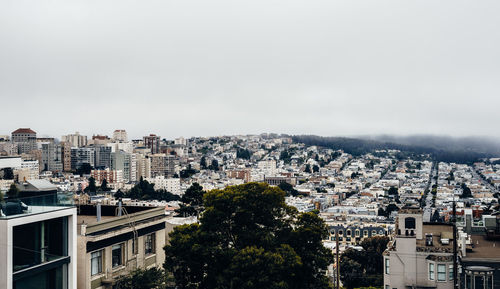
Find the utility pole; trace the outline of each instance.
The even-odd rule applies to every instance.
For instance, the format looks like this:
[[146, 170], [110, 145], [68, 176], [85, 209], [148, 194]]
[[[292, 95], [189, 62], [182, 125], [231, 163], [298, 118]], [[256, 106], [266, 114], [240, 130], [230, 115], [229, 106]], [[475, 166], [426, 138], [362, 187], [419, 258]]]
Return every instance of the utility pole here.
[[458, 265], [457, 243], [457, 239], [456, 218], [456, 204], [454, 199], [453, 201], [453, 271], [454, 289], [458, 289], [459, 284], [458, 283]]
[[340, 270], [339, 253], [339, 241], [338, 230], [336, 230], [335, 238], [336, 240], [336, 288], [339, 289], [340, 289]]

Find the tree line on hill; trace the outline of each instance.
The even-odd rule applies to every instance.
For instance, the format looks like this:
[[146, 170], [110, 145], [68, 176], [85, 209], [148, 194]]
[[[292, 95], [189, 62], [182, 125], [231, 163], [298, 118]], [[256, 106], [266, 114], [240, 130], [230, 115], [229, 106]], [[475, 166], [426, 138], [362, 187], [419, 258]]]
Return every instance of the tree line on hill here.
[[293, 141], [302, 143], [309, 145], [320, 146], [336, 150], [340, 149], [347, 153], [358, 156], [368, 153], [373, 153], [378, 150], [399, 150], [400, 152], [397, 156], [400, 158], [407, 158], [420, 159], [422, 155], [430, 155], [433, 160], [447, 162], [471, 164], [479, 159], [493, 157], [495, 153], [475, 150], [468, 148], [459, 148], [449, 149], [445, 146], [439, 147], [431, 147], [423, 145], [414, 145], [388, 142], [362, 139], [342, 137], [325, 137], [310, 135], [298, 135], [292, 137]]

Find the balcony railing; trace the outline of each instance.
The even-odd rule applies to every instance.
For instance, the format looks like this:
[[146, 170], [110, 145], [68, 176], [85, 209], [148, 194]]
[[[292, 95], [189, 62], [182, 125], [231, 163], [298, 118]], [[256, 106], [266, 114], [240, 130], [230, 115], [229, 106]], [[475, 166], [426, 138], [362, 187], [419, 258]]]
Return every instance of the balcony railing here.
[[0, 220], [5, 219], [17, 218], [23, 216], [36, 214], [54, 211], [62, 209], [66, 207], [73, 207], [74, 205], [73, 193], [69, 192], [67, 193], [59, 193], [17, 198], [10, 198], [6, 197], [0, 204]]

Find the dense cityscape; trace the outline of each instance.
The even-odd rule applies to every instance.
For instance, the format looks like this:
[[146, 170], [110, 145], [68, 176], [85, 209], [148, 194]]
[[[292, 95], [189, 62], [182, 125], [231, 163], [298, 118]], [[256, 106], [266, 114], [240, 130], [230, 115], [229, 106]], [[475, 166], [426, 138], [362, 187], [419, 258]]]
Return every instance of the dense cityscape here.
[[[18, 128], [10, 134], [0, 135], [1, 247], [0, 288], [56, 288], [234, 288], [230, 287], [211, 287], [210, 278], [195, 280], [187, 255], [204, 253], [193, 250], [179, 254], [187, 228], [199, 228], [204, 233], [211, 215], [224, 228], [221, 215], [238, 202], [237, 210], [263, 209], [275, 203], [265, 195], [272, 192], [284, 198], [284, 204], [277, 203], [272, 207], [295, 208], [289, 215], [300, 219], [311, 215], [321, 223], [318, 235], [311, 231], [304, 236], [311, 243], [317, 236], [320, 242], [314, 254], [321, 265], [310, 266], [314, 277], [297, 288], [365, 287], [394, 288], [500, 288], [500, 249], [495, 248], [500, 236], [500, 158], [484, 158], [468, 163], [443, 162], [430, 154], [415, 154], [393, 149], [382, 149], [354, 155], [339, 148], [300, 143], [294, 136], [271, 134], [166, 139], [151, 133], [139, 139], [129, 139], [126, 130], [118, 129], [108, 135], [81, 136], [78, 132], [56, 137], [40, 137], [32, 128]], [[222, 194], [237, 194], [246, 191], [244, 205], [235, 199], [223, 208]], [[241, 278], [229, 279], [240, 288], [257, 288], [258, 284]], [[232, 240], [229, 249], [249, 236], [242, 235]], [[297, 253], [305, 266], [307, 258], [291, 245]], [[277, 275], [275, 267], [261, 274]], [[252, 195], [264, 194], [260, 200], [252, 200]], [[259, 287], [272, 285], [261, 280]], [[300, 228], [300, 223], [292, 223], [291, 228]], [[261, 276], [256, 268], [251, 275]], [[248, 267], [236, 267], [238, 273]], [[212, 213], [218, 209], [222, 210], [219, 215]], [[200, 276], [211, 276], [209, 271]]]

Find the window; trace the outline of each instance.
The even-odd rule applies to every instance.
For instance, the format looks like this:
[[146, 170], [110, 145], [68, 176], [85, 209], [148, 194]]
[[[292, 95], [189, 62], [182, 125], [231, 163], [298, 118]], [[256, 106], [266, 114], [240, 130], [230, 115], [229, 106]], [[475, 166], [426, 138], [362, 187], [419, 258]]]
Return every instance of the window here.
[[429, 280], [434, 280], [435, 278], [434, 274], [435, 274], [434, 268], [434, 264], [432, 263], [430, 263], [429, 266]]
[[123, 263], [123, 244], [118, 244], [120, 245], [113, 245], [112, 248], [112, 267], [114, 268], [122, 265]]
[[102, 272], [102, 250], [101, 250], [91, 253], [91, 274], [92, 276], [98, 274]]
[[350, 229], [346, 231], [346, 235], [349, 236], [351, 236], [351, 230]]
[[444, 264], [438, 264], [437, 267], [437, 277], [438, 281], [446, 281], [446, 265]]
[[416, 227], [416, 222], [415, 218], [411, 217], [407, 217], [406, 219], [405, 217], [405, 229], [415, 229]]
[[356, 228], [355, 235], [357, 237], [361, 236], [360, 235], [360, 231], [357, 229]]
[[376, 230], [372, 230], [372, 236], [376, 236], [377, 234]]
[[449, 281], [452, 281], [454, 277], [454, 273], [453, 269], [454, 271], [454, 267], [453, 265], [449, 265]]
[[368, 230], [364, 230], [363, 233], [363, 234], [366, 238], [368, 235]]
[[390, 274], [390, 262], [389, 258], [386, 258], [385, 261], [385, 274]]
[[145, 238], [145, 254], [154, 254], [155, 252], [155, 233], [151, 233], [153, 234], [146, 235]]

